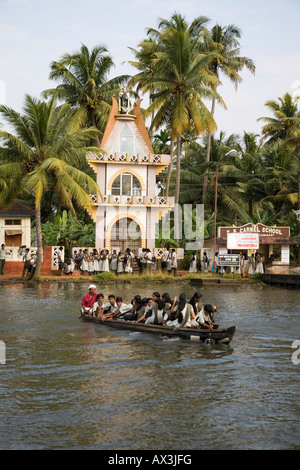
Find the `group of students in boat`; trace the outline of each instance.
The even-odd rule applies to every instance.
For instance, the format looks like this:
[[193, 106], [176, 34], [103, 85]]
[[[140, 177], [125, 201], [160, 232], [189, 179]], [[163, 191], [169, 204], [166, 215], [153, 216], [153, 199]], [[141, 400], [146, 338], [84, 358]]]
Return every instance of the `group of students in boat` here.
[[97, 294], [95, 285], [90, 285], [88, 293], [83, 296], [81, 310], [82, 314], [98, 317], [102, 321], [110, 320], [129, 321], [133, 323], [154, 324], [179, 328], [187, 327], [198, 328], [206, 328], [211, 329], [218, 328], [218, 324], [215, 323], [214, 314], [217, 310], [215, 305], [208, 304], [202, 305], [202, 294], [196, 291], [189, 301], [183, 292], [172, 300], [168, 293], [161, 294], [158, 292], [154, 291], [151, 297], [142, 297], [136, 294], [129, 304], [124, 303], [122, 297], [112, 294], [108, 295], [108, 302], [106, 302], [103, 294]]

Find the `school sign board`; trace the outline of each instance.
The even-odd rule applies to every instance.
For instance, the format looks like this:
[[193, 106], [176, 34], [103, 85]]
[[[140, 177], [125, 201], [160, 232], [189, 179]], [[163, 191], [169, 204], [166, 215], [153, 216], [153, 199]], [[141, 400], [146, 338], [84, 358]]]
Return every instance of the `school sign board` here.
[[267, 226], [260, 223], [254, 224], [249, 223], [241, 226], [218, 227], [218, 237], [225, 239], [232, 233], [241, 235], [245, 235], [258, 234], [260, 244], [277, 243], [287, 243], [290, 236], [290, 228], [286, 226], [276, 227], [278, 226]]
[[240, 256], [239, 254], [228, 254], [220, 255], [219, 253], [217, 265], [220, 266], [239, 266]]
[[257, 233], [244, 233], [241, 232], [237, 233], [228, 233], [227, 236], [227, 249], [253, 250], [255, 250], [259, 249], [259, 234]]

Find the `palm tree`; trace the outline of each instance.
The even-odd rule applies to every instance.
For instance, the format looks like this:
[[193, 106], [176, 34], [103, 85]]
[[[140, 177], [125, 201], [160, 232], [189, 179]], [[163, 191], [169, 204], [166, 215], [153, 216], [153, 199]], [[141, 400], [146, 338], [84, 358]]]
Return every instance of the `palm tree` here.
[[65, 102], [62, 106], [57, 106], [55, 97], [48, 102], [41, 101], [26, 95], [23, 115], [6, 106], [0, 106], [0, 113], [12, 129], [12, 133], [4, 130], [0, 131], [1, 144], [0, 151], [0, 205], [4, 207], [23, 193], [32, 194], [35, 200], [35, 220], [36, 224], [38, 257], [35, 277], [39, 276], [42, 259], [41, 200], [50, 184], [59, 196], [64, 206], [69, 208], [74, 213], [73, 201], [79, 206], [88, 209], [92, 206], [89, 193], [99, 193], [99, 189], [95, 181], [85, 173], [76, 168], [85, 158], [87, 152], [91, 151], [98, 152], [98, 147], [86, 147], [86, 142], [100, 133], [94, 128], [81, 128], [81, 121], [78, 115], [78, 111]]
[[165, 154], [170, 151], [170, 136], [167, 130], [165, 129], [161, 129], [159, 133], [154, 134], [152, 139], [153, 141], [153, 148], [155, 153], [161, 154]]
[[[123, 81], [127, 80], [128, 76], [121, 76], [108, 80], [109, 73], [114, 65], [112, 58], [105, 47], [100, 45], [95, 47], [90, 51], [83, 43], [80, 49], [72, 54], [65, 53], [59, 61], [52, 62], [49, 79], [61, 82], [55, 89], [46, 90], [43, 95], [47, 97], [54, 94], [59, 98], [68, 102], [73, 106], [80, 108], [83, 114], [82, 119], [87, 126], [94, 126], [103, 132], [111, 109], [111, 98], [113, 94], [119, 92], [119, 86]], [[100, 143], [98, 135], [96, 137], [97, 146], [100, 148]]]
[[[255, 67], [253, 61], [249, 58], [240, 56], [240, 44], [238, 40], [241, 36], [241, 30], [233, 24], [226, 27], [216, 24], [210, 31], [206, 30], [202, 47], [205, 52], [214, 51], [215, 53], [210, 65], [210, 69], [218, 79], [217, 83], [218, 85], [221, 73], [227, 77], [237, 87], [242, 80], [239, 72], [245, 67], [253, 73], [255, 72]], [[206, 160], [208, 163], [210, 159], [211, 141], [211, 137], [212, 133], [209, 130], [207, 137], [207, 147]], [[216, 101], [213, 96], [212, 101], [211, 113], [214, 118], [214, 116]], [[207, 176], [204, 177], [203, 192], [204, 197], [207, 189]], [[216, 92], [217, 87], [213, 88]]]
[[281, 142], [277, 142], [271, 145], [264, 145], [261, 152], [261, 163], [264, 169], [265, 196], [265, 200], [271, 201], [274, 206], [276, 212], [287, 213], [293, 209], [296, 209], [298, 204], [298, 191], [300, 164], [299, 154], [292, 152], [289, 147], [281, 145]]
[[292, 97], [290, 93], [285, 93], [283, 97], [279, 97], [278, 101], [274, 100], [270, 100], [265, 103], [265, 106], [273, 113], [273, 117], [261, 117], [257, 120], [267, 123], [262, 128], [262, 141], [268, 144], [272, 144], [275, 142], [284, 142], [288, 141], [291, 143], [297, 143], [297, 138], [299, 146], [300, 126], [300, 110], [298, 107], [300, 97]]
[[185, 131], [190, 129], [197, 135], [216, 128], [215, 122], [204, 103], [202, 98], [215, 98], [221, 101], [220, 96], [211, 91], [212, 86], [216, 87], [216, 79], [208, 70], [208, 66], [212, 58], [211, 54], [199, 54], [198, 45], [200, 36], [207, 19], [202, 17], [197, 18], [189, 25], [181, 15], [175, 13], [170, 20], [161, 20], [158, 31], [150, 29], [148, 33], [156, 36], [159, 47], [152, 62], [153, 70], [153, 75], [144, 81], [144, 89], [150, 90], [152, 102], [146, 111], [146, 115], [156, 114], [151, 126], [157, 130], [161, 125], [166, 124], [172, 139], [176, 140], [177, 148], [175, 203], [179, 203], [181, 142], [181, 138]]
[[233, 162], [227, 162], [222, 169], [223, 177], [231, 178], [231, 181], [223, 192], [222, 198], [225, 206], [225, 210], [229, 211], [236, 216], [242, 213], [243, 209], [249, 215], [249, 220], [252, 219], [254, 211], [254, 205], [263, 199], [265, 195], [264, 168], [259, 157], [261, 148], [257, 142], [258, 136], [252, 133], [244, 133], [239, 151], [239, 157], [235, 158]]

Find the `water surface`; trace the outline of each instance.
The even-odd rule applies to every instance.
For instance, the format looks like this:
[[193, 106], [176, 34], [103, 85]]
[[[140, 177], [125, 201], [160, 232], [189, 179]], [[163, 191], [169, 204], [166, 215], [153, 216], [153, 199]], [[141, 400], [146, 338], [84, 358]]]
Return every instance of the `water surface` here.
[[246, 286], [206, 286], [202, 288], [187, 284], [99, 285], [97, 292], [121, 294], [127, 303], [137, 293], [147, 297], [154, 291], [169, 292], [172, 297], [184, 291], [189, 297], [197, 290], [202, 291], [206, 303], [216, 303], [219, 309], [216, 319], [222, 327], [237, 325], [238, 329], [231, 346], [208, 346], [182, 340], [112, 329], [108, 327], [79, 320], [79, 305], [89, 283], [46, 283], [30, 286], [19, 284], [0, 284], [0, 339], [6, 344], [6, 365], [0, 365], [0, 449], [139, 449], [143, 450], [244, 449], [300, 449], [299, 402], [300, 366], [292, 362], [292, 342], [300, 339], [299, 305], [300, 290], [272, 287]]

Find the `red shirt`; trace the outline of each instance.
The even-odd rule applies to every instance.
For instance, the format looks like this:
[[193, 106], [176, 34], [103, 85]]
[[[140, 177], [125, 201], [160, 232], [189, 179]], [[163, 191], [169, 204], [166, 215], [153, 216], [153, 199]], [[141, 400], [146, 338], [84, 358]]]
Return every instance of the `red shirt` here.
[[94, 293], [91, 298], [90, 293], [88, 293], [83, 296], [82, 303], [83, 306], [88, 308], [92, 308], [95, 302], [96, 302], [97, 294], [98, 293]]

